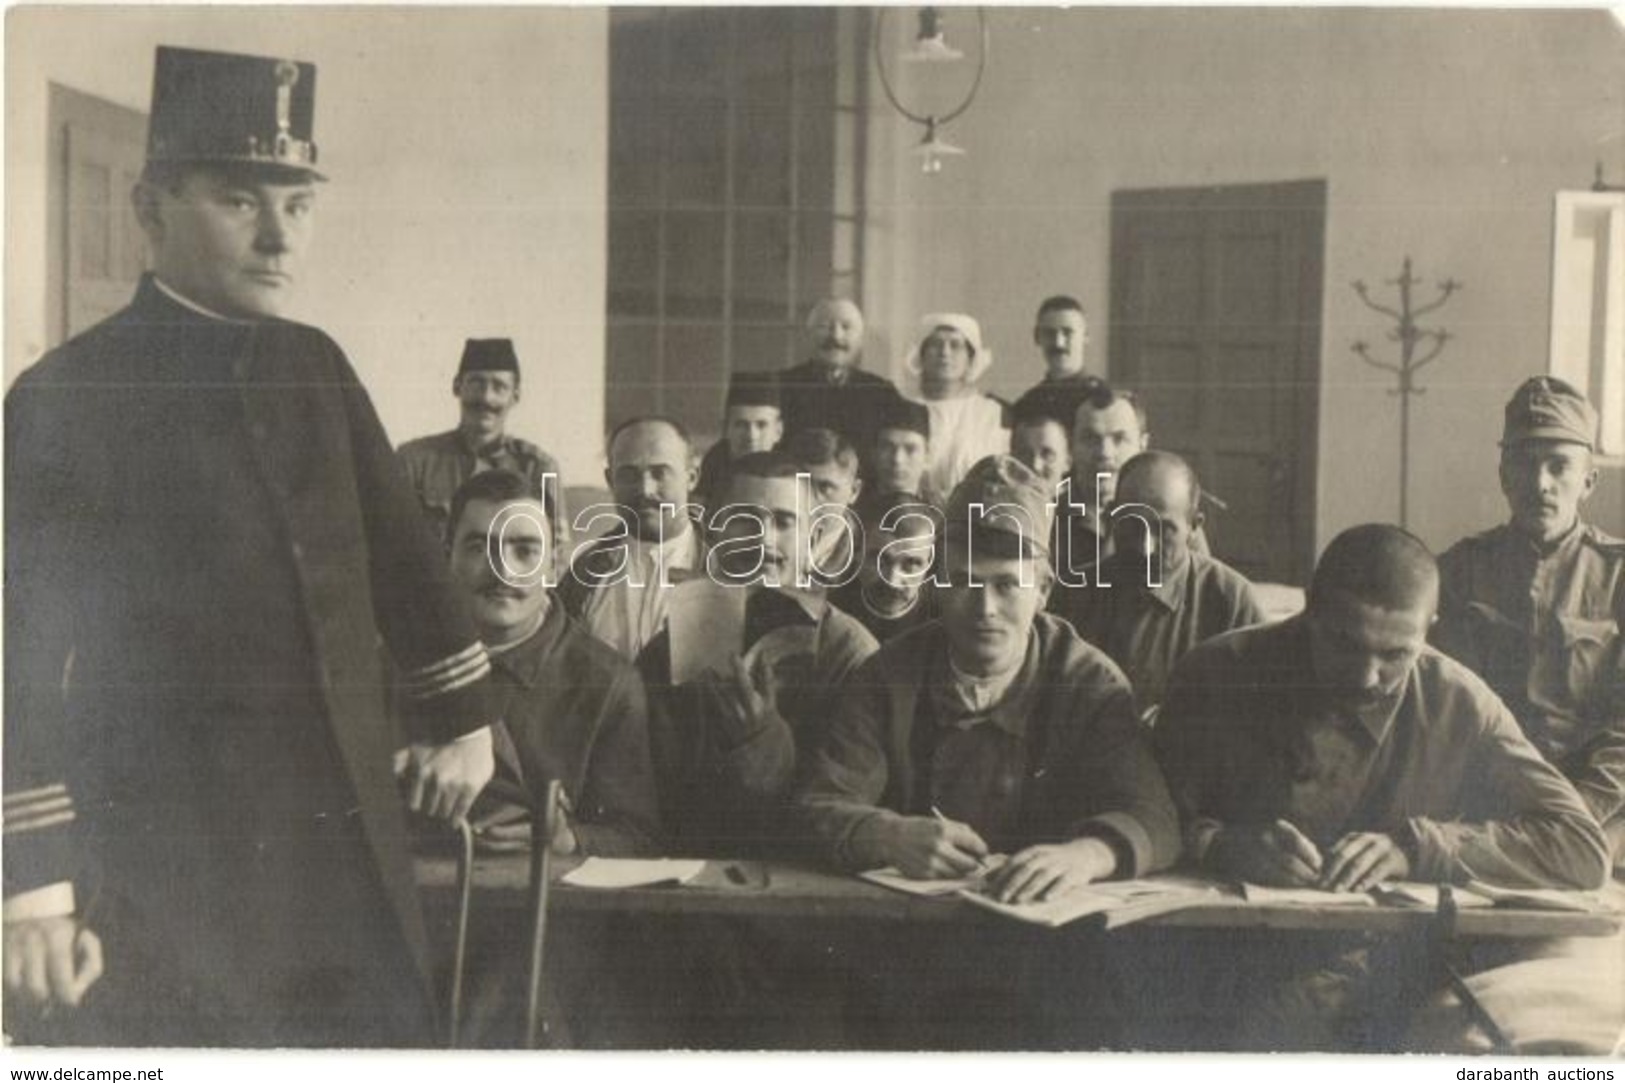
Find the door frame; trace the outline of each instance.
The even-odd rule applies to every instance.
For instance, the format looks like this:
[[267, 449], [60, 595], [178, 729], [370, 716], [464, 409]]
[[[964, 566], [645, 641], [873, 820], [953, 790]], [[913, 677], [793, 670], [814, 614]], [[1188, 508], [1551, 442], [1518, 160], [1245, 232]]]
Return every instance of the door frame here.
[[1295, 446], [1294, 521], [1281, 525], [1290, 538], [1292, 573], [1306, 586], [1315, 562], [1318, 512], [1320, 399], [1325, 281], [1324, 277], [1328, 183], [1324, 178], [1293, 181], [1118, 190], [1111, 194], [1111, 249], [1108, 260], [1110, 375], [1132, 387], [1134, 374], [1118, 368], [1129, 356], [1118, 348], [1127, 325], [1128, 290], [1118, 288], [1117, 271], [1129, 243], [1127, 212], [1163, 210], [1180, 214], [1237, 207], [1300, 214], [1304, 243], [1300, 248], [1300, 301], [1294, 370], [1293, 420], [1289, 426]]

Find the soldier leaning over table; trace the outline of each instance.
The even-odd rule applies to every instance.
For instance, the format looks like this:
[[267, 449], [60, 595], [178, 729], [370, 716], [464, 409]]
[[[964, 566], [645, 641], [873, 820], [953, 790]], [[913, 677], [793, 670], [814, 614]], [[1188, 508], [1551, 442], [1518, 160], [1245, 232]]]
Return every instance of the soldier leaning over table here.
[[[1197, 646], [1176, 665], [1155, 732], [1159, 755], [1181, 815], [1189, 861], [1224, 878], [1266, 885], [1360, 892], [1392, 879], [1458, 884], [1475, 879], [1506, 887], [1593, 889], [1606, 878], [1606, 840], [1573, 786], [1542, 758], [1492, 691], [1468, 669], [1425, 644], [1438, 596], [1438, 567], [1425, 545], [1398, 527], [1374, 524], [1348, 529], [1329, 544], [1312, 576], [1305, 613], [1284, 622], [1233, 631]], [[1259, 954], [1235, 953], [1210, 970], [1237, 983], [1219, 998], [1237, 1009], [1234, 1043], [1247, 1050], [1375, 1051], [1396, 1048], [1418, 998], [1428, 992], [1417, 958], [1395, 958], [1395, 941], [1347, 944], [1276, 938]], [[1177, 982], [1188, 981], [1189, 959], [1181, 961]]]

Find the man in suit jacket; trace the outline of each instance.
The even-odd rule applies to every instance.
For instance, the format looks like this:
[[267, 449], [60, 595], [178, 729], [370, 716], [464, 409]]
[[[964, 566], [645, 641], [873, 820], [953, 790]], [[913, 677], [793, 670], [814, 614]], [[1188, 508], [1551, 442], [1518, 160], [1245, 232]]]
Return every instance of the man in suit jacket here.
[[[52, 353], [20, 378], [6, 400], [5, 918], [8, 1031], [42, 1041], [131, 1045], [401, 1045], [432, 1039], [423, 934], [392, 757], [410, 785], [412, 807], [452, 819], [464, 814], [492, 771], [484, 650], [467, 620], [367, 396], [338, 346], [318, 329], [278, 319], [302, 264], [315, 198], [314, 67], [291, 61], [159, 48], [146, 170], [134, 196], [153, 261], [130, 306]], [[404, 677], [413, 746], [404, 750], [383, 706], [379, 633]], [[81, 1007], [29, 1019], [34, 1005]]]

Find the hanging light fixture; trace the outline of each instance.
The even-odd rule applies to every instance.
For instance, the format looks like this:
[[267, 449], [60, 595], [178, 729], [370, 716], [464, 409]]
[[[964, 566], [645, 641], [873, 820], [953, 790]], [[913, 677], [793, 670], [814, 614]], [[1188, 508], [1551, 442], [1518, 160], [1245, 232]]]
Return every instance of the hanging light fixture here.
[[921, 8], [918, 18], [918, 29], [914, 44], [900, 56], [904, 62], [917, 63], [936, 63], [953, 62], [963, 59], [964, 53], [947, 44], [941, 26], [941, 16], [939, 8], [928, 6]]
[[[922, 171], [929, 175], [941, 172], [945, 158], [965, 155], [966, 151], [942, 138], [940, 130], [963, 114], [975, 99], [985, 71], [988, 52], [988, 32], [985, 12], [980, 8], [976, 9], [979, 31], [979, 47], [974, 75], [962, 100], [952, 108], [938, 114], [914, 110], [904, 105], [892, 84], [883, 54], [884, 28], [887, 11], [882, 7], [877, 15], [873, 33], [876, 69], [882, 88], [888, 101], [902, 116], [924, 128], [923, 136], [910, 152], [920, 160]], [[964, 53], [948, 44], [942, 28], [942, 14], [939, 8], [927, 7], [920, 10], [917, 34], [911, 47], [901, 55], [904, 63], [942, 64], [962, 60]]]

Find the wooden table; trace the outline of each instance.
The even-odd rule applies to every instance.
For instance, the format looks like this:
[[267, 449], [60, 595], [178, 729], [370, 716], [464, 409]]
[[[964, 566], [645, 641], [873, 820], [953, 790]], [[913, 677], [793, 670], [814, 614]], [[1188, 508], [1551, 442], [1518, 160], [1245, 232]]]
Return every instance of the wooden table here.
[[[870, 922], [1013, 922], [953, 897], [918, 897], [892, 891], [856, 878], [791, 864], [747, 861], [711, 861], [700, 877], [687, 885], [610, 891], [580, 888], [555, 882], [550, 891], [550, 914], [651, 914], [784, 919], [788, 920], [831, 919]], [[1138, 925], [1214, 929], [1273, 929], [1333, 933], [1420, 934], [1438, 917], [1432, 909], [1388, 906], [1326, 906], [1248, 903], [1233, 889], [1225, 886], [1222, 894], [1183, 910], [1146, 919]], [[1587, 913], [1495, 908], [1460, 910], [1455, 917], [1454, 935], [1463, 938], [1536, 938], [1566, 936], [1601, 937], [1618, 932], [1625, 917], [1618, 913]], [[528, 888], [528, 857], [517, 855], [477, 859], [475, 867], [474, 906], [523, 911]], [[455, 864], [450, 858], [425, 858], [418, 863], [418, 881], [433, 903], [451, 900], [455, 886]], [[735, 884], [724, 872], [731, 865], [747, 883]], [[568, 871], [575, 863], [561, 860], [555, 864], [556, 877]], [[1085, 918], [1074, 925], [1089, 929], [1092, 918]]]
[[[700, 876], [686, 885], [622, 890], [584, 889], [557, 881], [577, 862], [559, 860], [549, 894], [549, 924], [561, 924], [561, 946], [619, 942], [612, 923], [631, 919], [659, 941], [689, 927], [772, 927], [775, 936], [817, 945], [820, 950], [856, 941], [888, 955], [892, 966], [932, 969], [942, 944], [954, 944], [953, 956], [976, 951], [994, 967], [1021, 955], [1055, 959], [1078, 958], [1085, 971], [1109, 952], [1134, 970], [1146, 958], [1185, 960], [1186, 952], [1221, 945], [1237, 958], [1257, 957], [1291, 944], [1317, 952], [1315, 940], [1352, 945], [1376, 936], [1391, 944], [1398, 968], [1382, 978], [1400, 989], [1408, 982], [1453, 983], [1469, 1011], [1483, 1011], [1448, 963], [1452, 945], [1463, 941], [1610, 936], [1622, 929], [1622, 914], [1503, 909], [1468, 909], [1445, 915], [1434, 909], [1391, 906], [1327, 906], [1248, 902], [1232, 887], [1187, 908], [1103, 933], [1101, 917], [1086, 917], [1057, 930], [1011, 920], [954, 897], [920, 897], [889, 890], [856, 878], [788, 863], [710, 860]], [[479, 920], [512, 945], [522, 942], [530, 910], [529, 857], [516, 855], [475, 860], [472, 907]], [[456, 864], [449, 857], [420, 859], [416, 871], [433, 925], [447, 931], [456, 911]], [[1130, 1047], [1180, 1049], [1216, 1048], [1211, 1037], [1190, 1039], [1178, 1033], [1163, 1047], [1138, 1038]], [[1228, 1026], [1224, 1001], [1211, 1006], [1210, 1035]], [[595, 981], [592, 957], [576, 963], [578, 980]], [[863, 954], [856, 957], [877, 968], [888, 965]]]

